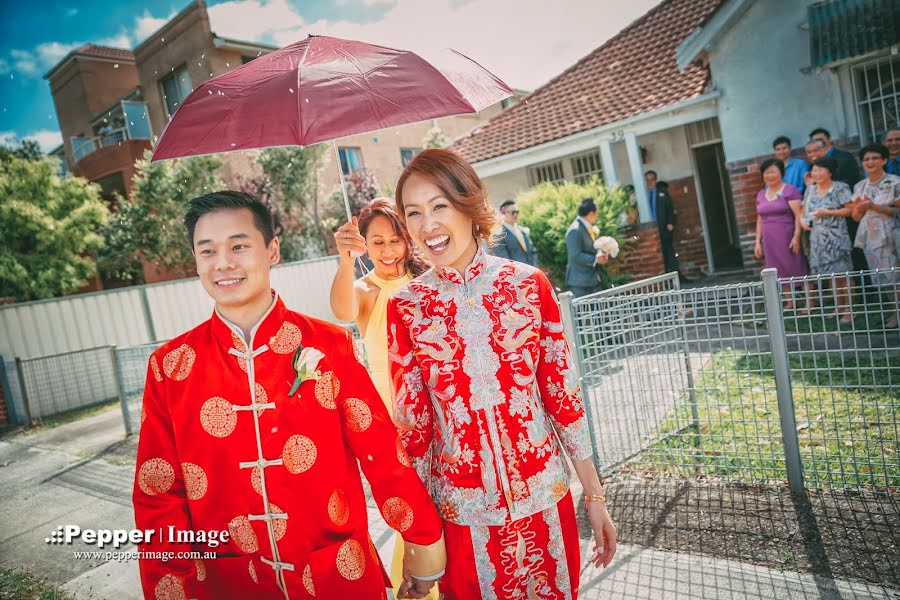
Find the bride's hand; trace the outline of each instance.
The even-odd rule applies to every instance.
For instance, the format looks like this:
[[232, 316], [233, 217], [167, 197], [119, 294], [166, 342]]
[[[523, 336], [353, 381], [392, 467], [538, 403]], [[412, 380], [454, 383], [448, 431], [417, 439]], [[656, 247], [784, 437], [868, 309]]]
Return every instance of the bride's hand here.
[[617, 543], [617, 532], [604, 503], [590, 500], [587, 504], [587, 513], [594, 535], [593, 554], [590, 559], [595, 567], [608, 566], [616, 553]]
[[350, 259], [361, 256], [367, 252], [365, 239], [360, 233], [358, 226], [358, 217], [353, 217], [351, 222], [343, 224], [334, 234], [338, 252], [342, 260]]

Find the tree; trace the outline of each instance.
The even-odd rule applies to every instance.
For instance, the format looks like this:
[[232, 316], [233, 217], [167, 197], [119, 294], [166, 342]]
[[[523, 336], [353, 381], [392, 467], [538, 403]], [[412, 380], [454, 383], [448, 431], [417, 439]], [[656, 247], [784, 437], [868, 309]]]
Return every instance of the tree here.
[[443, 132], [439, 126], [436, 124], [428, 130], [422, 144], [423, 149], [438, 148], [443, 148], [449, 145], [451, 140]]
[[0, 161], [7, 161], [14, 157], [26, 160], [40, 160], [44, 158], [44, 155], [40, 148], [39, 144], [35, 141], [30, 139], [26, 139], [17, 142], [17, 144], [13, 145], [6, 143], [0, 143]]
[[329, 196], [321, 199], [319, 191], [321, 163], [326, 147], [323, 143], [307, 147], [285, 147], [265, 149], [258, 154], [257, 161], [271, 183], [273, 193], [282, 214], [285, 230], [281, 240], [285, 259], [292, 260], [314, 256], [327, 255], [330, 251], [331, 232], [327, 226], [328, 206], [334, 202]]
[[222, 161], [210, 156], [205, 156], [154, 162], [150, 162], [151, 153], [149, 149], [136, 164], [136, 172], [130, 198], [118, 198], [116, 209], [107, 227], [101, 231], [107, 244], [98, 258], [104, 276], [137, 282], [142, 280], [141, 257], [160, 269], [187, 275], [193, 273], [194, 263], [189, 242], [186, 237], [183, 219], [189, 200], [201, 195], [222, 189], [224, 186], [217, 174]]
[[18, 302], [56, 296], [83, 288], [97, 269], [92, 254], [103, 246], [103, 238], [95, 231], [107, 223], [108, 211], [100, 196], [100, 187], [76, 177], [59, 178], [56, 174], [57, 167], [51, 159], [24, 159], [14, 151], [0, 157], [0, 226], [6, 238], [0, 250], [0, 296], [13, 296]]
[[[598, 206], [598, 217], [595, 225], [599, 230], [599, 235], [614, 237], [625, 252], [621, 215], [629, 205], [627, 194], [620, 187], [609, 188], [595, 177], [583, 184], [569, 183], [563, 184], [543, 183], [521, 193], [517, 198], [521, 223], [530, 228], [531, 237], [539, 255], [541, 266], [549, 271], [556, 285], [564, 286], [567, 260], [565, 237], [566, 231], [577, 215], [578, 206], [584, 198], [593, 198]], [[605, 288], [627, 280], [627, 275], [619, 272], [622, 254], [619, 258], [598, 269], [601, 285]]]

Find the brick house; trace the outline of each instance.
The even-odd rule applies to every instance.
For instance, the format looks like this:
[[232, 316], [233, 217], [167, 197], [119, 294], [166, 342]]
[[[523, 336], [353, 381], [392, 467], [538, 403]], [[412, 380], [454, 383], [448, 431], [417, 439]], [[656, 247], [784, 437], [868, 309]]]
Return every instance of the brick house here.
[[[109, 200], [115, 191], [126, 196], [130, 193], [135, 162], [161, 133], [180, 103], [201, 83], [275, 50], [274, 46], [233, 39], [216, 32], [204, 0], [195, 0], [137, 46], [133, 51], [87, 44], [73, 51], [47, 73], [64, 140], [63, 145], [51, 153], [64, 160], [63, 170], [99, 183]], [[463, 115], [344, 138], [339, 141], [339, 151], [344, 174], [362, 167], [373, 173], [382, 185], [393, 186], [406, 163], [419, 151], [430, 128], [437, 123], [448, 138], [457, 137], [482, 124], [516, 100], [511, 99], [488, 108], [476, 115]], [[231, 153], [222, 156], [224, 164], [220, 175], [229, 187], [237, 186], [237, 177], [251, 175], [256, 167], [249, 153]], [[320, 181], [320, 194], [328, 194], [339, 185], [337, 162], [330, 147], [325, 155]], [[179, 275], [158, 271], [147, 263], [143, 272], [148, 283], [174, 278]]]
[[[646, 261], [659, 254], [658, 238], [651, 217], [642, 173], [651, 169], [669, 183], [677, 215], [675, 245], [683, 274], [710, 273], [758, 267], [752, 256], [755, 221], [755, 193], [763, 186], [757, 164], [772, 154], [772, 139], [785, 133], [801, 148], [810, 130], [824, 125], [839, 145], [854, 145], [880, 136], [888, 125], [898, 123], [900, 61], [890, 47], [897, 44], [898, 4], [879, 0], [832, 0], [825, 2], [762, 0], [666, 0], [517, 105], [456, 142], [453, 147], [474, 164], [497, 203], [541, 181], [574, 180], [597, 173], [609, 184], [634, 184], [642, 223], [633, 234], [639, 239], [625, 269], [638, 277], [662, 272], [662, 260]], [[864, 86], [874, 73], [883, 76], [877, 89]], [[883, 25], [880, 35], [872, 35], [876, 22]]]

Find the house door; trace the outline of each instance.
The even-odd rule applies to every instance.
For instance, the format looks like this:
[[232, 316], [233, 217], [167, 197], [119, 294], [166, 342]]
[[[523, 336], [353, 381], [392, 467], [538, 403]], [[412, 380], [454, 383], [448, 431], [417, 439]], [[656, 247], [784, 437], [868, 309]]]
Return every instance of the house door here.
[[692, 148], [703, 207], [709, 251], [713, 269], [717, 271], [738, 268], [743, 266], [728, 175], [725, 167], [724, 152], [720, 142]]

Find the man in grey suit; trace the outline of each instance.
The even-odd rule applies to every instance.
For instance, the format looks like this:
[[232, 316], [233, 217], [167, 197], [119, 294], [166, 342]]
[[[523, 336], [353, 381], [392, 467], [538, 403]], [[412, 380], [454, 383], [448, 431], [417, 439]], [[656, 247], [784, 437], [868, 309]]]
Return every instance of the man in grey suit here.
[[530, 232], [525, 228], [518, 225], [518, 218], [519, 212], [514, 200], [506, 200], [499, 206], [503, 221], [502, 229], [492, 250], [493, 255], [521, 262], [537, 267], [538, 263], [537, 254], [533, 243], [530, 237]]
[[596, 265], [606, 263], [607, 257], [599, 258], [593, 244], [596, 236], [592, 228], [598, 217], [596, 202], [590, 198], [583, 200], [578, 208], [578, 216], [569, 227], [566, 233], [567, 262], [566, 283], [576, 298], [599, 291], [600, 288]]

